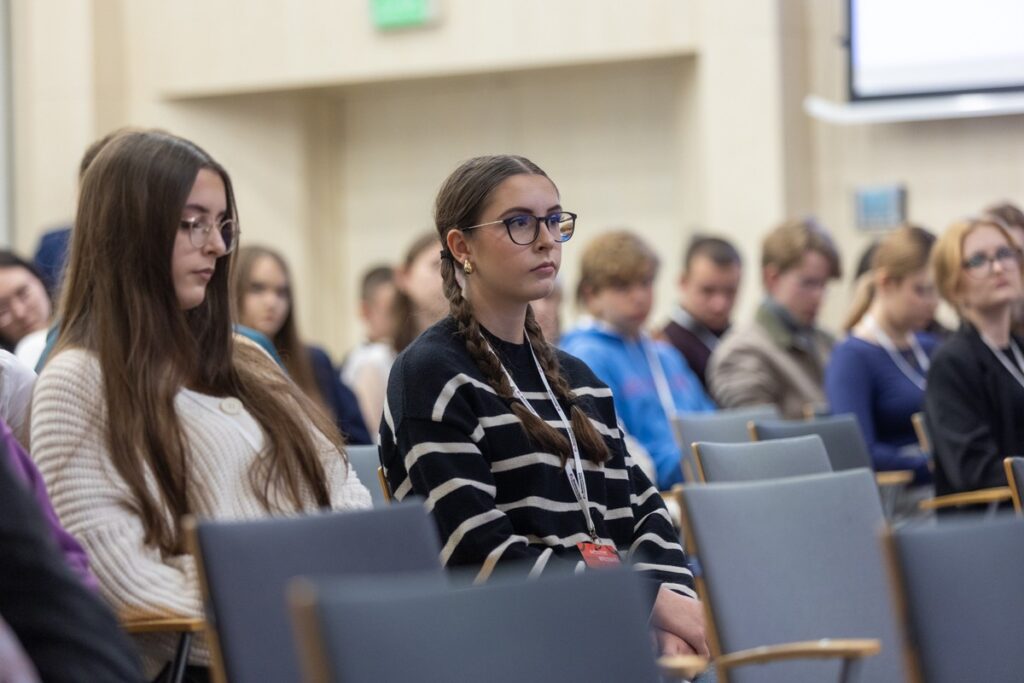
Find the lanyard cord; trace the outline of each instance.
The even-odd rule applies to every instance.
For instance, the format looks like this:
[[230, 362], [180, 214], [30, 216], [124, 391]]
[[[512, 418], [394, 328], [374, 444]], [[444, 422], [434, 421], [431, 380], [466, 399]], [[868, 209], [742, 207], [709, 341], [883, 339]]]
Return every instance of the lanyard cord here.
[[642, 335], [639, 338], [639, 343], [644, 353], [651, 371], [661, 406], [670, 425], [676, 417], [677, 412], [664, 368], [651, 342]]
[[[570, 422], [552, 391], [545, 374], [535, 354], [528, 334], [526, 336], [527, 344], [547, 394], [567, 432], [573, 458], [566, 461], [565, 471], [572, 490], [586, 522], [588, 533], [595, 542], [599, 540], [589, 507], [588, 494], [579, 447]], [[543, 420], [535, 408], [526, 398], [487, 339], [481, 333], [481, 337], [489, 350], [496, 358], [516, 398], [525, 405], [530, 412], [539, 419]]]
[[873, 316], [868, 315], [863, 318], [866, 326], [873, 331], [879, 343], [897, 367], [906, 377], [923, 391], [926, 389], [926, 375], [930, 366], [930, 362], [919, 342], [912, 333], [908, 333], [906, 340], [910, 347], [921, 370], [912, 367], [896, 347], [893, 341], [877, 322]]
[[1017, 365], [1015, 365], [998, 346], [993, 343], [983, 334], [979, 333], [982, 340], [988, 347], [1014, 379], [1024, 388], [1024, 373], [1021, 372], [1024, 367], [1024, 355], [1014, 340], [1010, 338], [1010, 347]]

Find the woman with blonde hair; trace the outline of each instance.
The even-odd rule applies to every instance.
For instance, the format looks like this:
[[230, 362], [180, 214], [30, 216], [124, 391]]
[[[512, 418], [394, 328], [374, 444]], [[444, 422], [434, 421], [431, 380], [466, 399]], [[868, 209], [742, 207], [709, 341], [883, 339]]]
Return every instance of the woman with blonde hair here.
[[[33, 453], [62, 522], [87, 550], [103, 595], [124, 619], [203, 616], [194, 559], [185, 551], [182, 526], [184, 515], [239, 519], [369, 506], [369, 495], [349, 467], [337, 429], [260, 348], [233, 335], [228, 282], [239, 234], [232, 184], [224, 168], [192, 142], [158, 131], [125, 131], [102, 148], [83, 178], [60, 314], [59, 338], [35, 388], [31, 428]], [[174, 634], [141, 635], [139, 645], [150, 675], [173, 654]], [[209, 653], [201, 640], [193, 650], [191, 663], [206, 666]]]
[[911, 417], [922, 409], [930, 358], [937, 344], [936, 340], [922, 331], [933, 317], [937, 304], [937, 295], [929, 264], [930, 252], [936, 237], [919, 226], [905, 225], [884, 238], [873, 252], [870, 269], [858, 284], [858, 295], [844, 328], [850, 335], [834, 347], [825, 374], [825, 388], [831, 412], [856, 414], [877, 470], [914, 470], [916, 483], [930, 482], [929, 457], [918, 448]]
[[1011, 333], [1011, 309], [1022, 293], [1022, 251], [1002, 223], [986, 218], [957, 221], [940, 236], [932, 255], [939, 292], [958, 312], [963, 324], [935, 353], [928, 376], [925, 405], [926, 420], [934, 450], [936, 494], [940, 495], [1006, 485], [1002, 458], [1024, 454], [1024, 341]]

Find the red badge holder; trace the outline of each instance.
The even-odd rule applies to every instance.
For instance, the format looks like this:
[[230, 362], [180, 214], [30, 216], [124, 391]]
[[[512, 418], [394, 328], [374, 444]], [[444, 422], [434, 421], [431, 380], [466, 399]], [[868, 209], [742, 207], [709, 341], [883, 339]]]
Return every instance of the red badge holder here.
[[621, 565], [621, 560], [615, 548], [609, 545], [603, 545], [590, 542], [581, 542], [576, 545], [581, 552], [584, 561], [589, 568], [596, 569], [611, 568]]

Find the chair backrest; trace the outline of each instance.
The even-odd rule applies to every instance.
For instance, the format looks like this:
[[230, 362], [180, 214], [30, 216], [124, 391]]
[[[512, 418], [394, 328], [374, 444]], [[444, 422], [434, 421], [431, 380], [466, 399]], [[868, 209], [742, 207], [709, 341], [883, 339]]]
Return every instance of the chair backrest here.
[[188, 534], [197, 560], [206, 606], [207, 617], [213, 628], [218, 659], [231, 683], [301, 680], [300, 669], [288, 619], [285, 592], [287, 582], [295, 576], [381, 573], [423, 571], [443, 576], [440, 560], [440, 546], [435, 524], [421, 503], [409, 503], [371, 510], [236, 522], [201, 522]]
[[737, 443], [750, 441], [747, 425], [749, 421], [777, 418], [779, 414], [775, 405], [764, 405], [737, 408], [703, 413], [686, 413], [676, 416], [673, 423], [683, 456], [682, 467], [687, 480], [692, 482], [697, 474], [692, 460], [692, 444], [696, 442]]
[[560, 683], [564, 681], [595, 681], [601, 683], [642, 682], [653, 683], [659, 680], [647, 631], [645, 597], [638, 577], [633, 572], [608, 570], [533, 580], [493, 580], [479, 587], [453, 588], [413, 579], [394, 577], [373, 580], [300, 582], [291, 592], [293, 610], [312, 664], [308, 669], [314, 681], [343, 681], [347, 683], [375, 683], [386, 681], [522, 683]]
[[1024, 483], [1024, 457], [1015, 456], [1004, 459], [1004, 465], [1007, 479], [1015, 509], [1018, 514], [1024, 513]]
[[853, 414], [842, 414], [806, 420], [753, 420], [755, 432], [758, 440], [768, 440], [818, 434], [822, 439], [834, 471], [873, 467], [872, 460], [858, 422]]
[[950, 520], [937, 525], [903, 527], [891, 535], [891, 546], [898, 586], [904, 597], [908, 634], [913, 644], [922, 678], [930, 683], [1021, 680], [1024, 669], [1024, 650], [1021, 646], [1024, 609], [1024, 587], [1020, 575], [1024, 562], [1024, 520], [1012, 517], [978, 518]]
[[[691, 552], [700, 557], [706, 598], [713, 618], [715, 655], [758, 646], [827, 638], [873, 638], [881, 640], [882, 652], [863, 661], [861, 681], [903, 681], [900, 644], [895, 615], [891, 612], [886, 571], [878, 536], [885, 524], [876, 484], [871, 471], [852, 471], [750, 482], [682, 486], [682, 496]], [[837, 679], [840, 665], [832, 661], [792, 661], [734, 669], [729, 676], [730, 682], [817, 682]]]
[[364, 486], [368, 489], [374, 507], [379, 507], [388, 503], [378, 483], [377, 476], [377, 469], [380, 464], [378, 449], [377, 445], [356, 445], [345, 448], [351, 466]]
[[762, 480], [831, 472], [832, 468], [822, 439], [816, 435], [748, 443], [697, 443], [694, 447], [694, 453], [701, 481], [714, 483]]

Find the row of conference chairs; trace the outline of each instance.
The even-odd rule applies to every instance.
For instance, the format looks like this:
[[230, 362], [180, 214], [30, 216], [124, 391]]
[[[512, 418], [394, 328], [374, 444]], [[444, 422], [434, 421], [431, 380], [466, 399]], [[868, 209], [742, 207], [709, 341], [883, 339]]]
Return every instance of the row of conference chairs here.
[[[437, 531], [421, 503], [411, 502], [364, 511], [256, 521], [189, 523], [187, 536], [197, 559], [206, 606], [205, 630], [215, 656], [215, 677], [222, 681], [498, 681], [655, 681], [668, 673], [689, 678], [704, 665], [691, 659], [656, 661], [646, 631], [646, 600], [639, 578], [624, 570], [532, 580], [498, 577], [480, 587], [440, 569]], [[861, 469], [779, 479], [684, 486], [679, 490], [689, 544], [699, 552], [704, 572], [698, 586], [707, 608], [714, 666], [721, 681], [917, 681], [1017, 681], [1024, 664], [1018, 617], [1024, 610], [1024, 591], [1017, 573], [1024, 564], [1024, 519], [996, 517], [887, 529], [871, 471]]]

